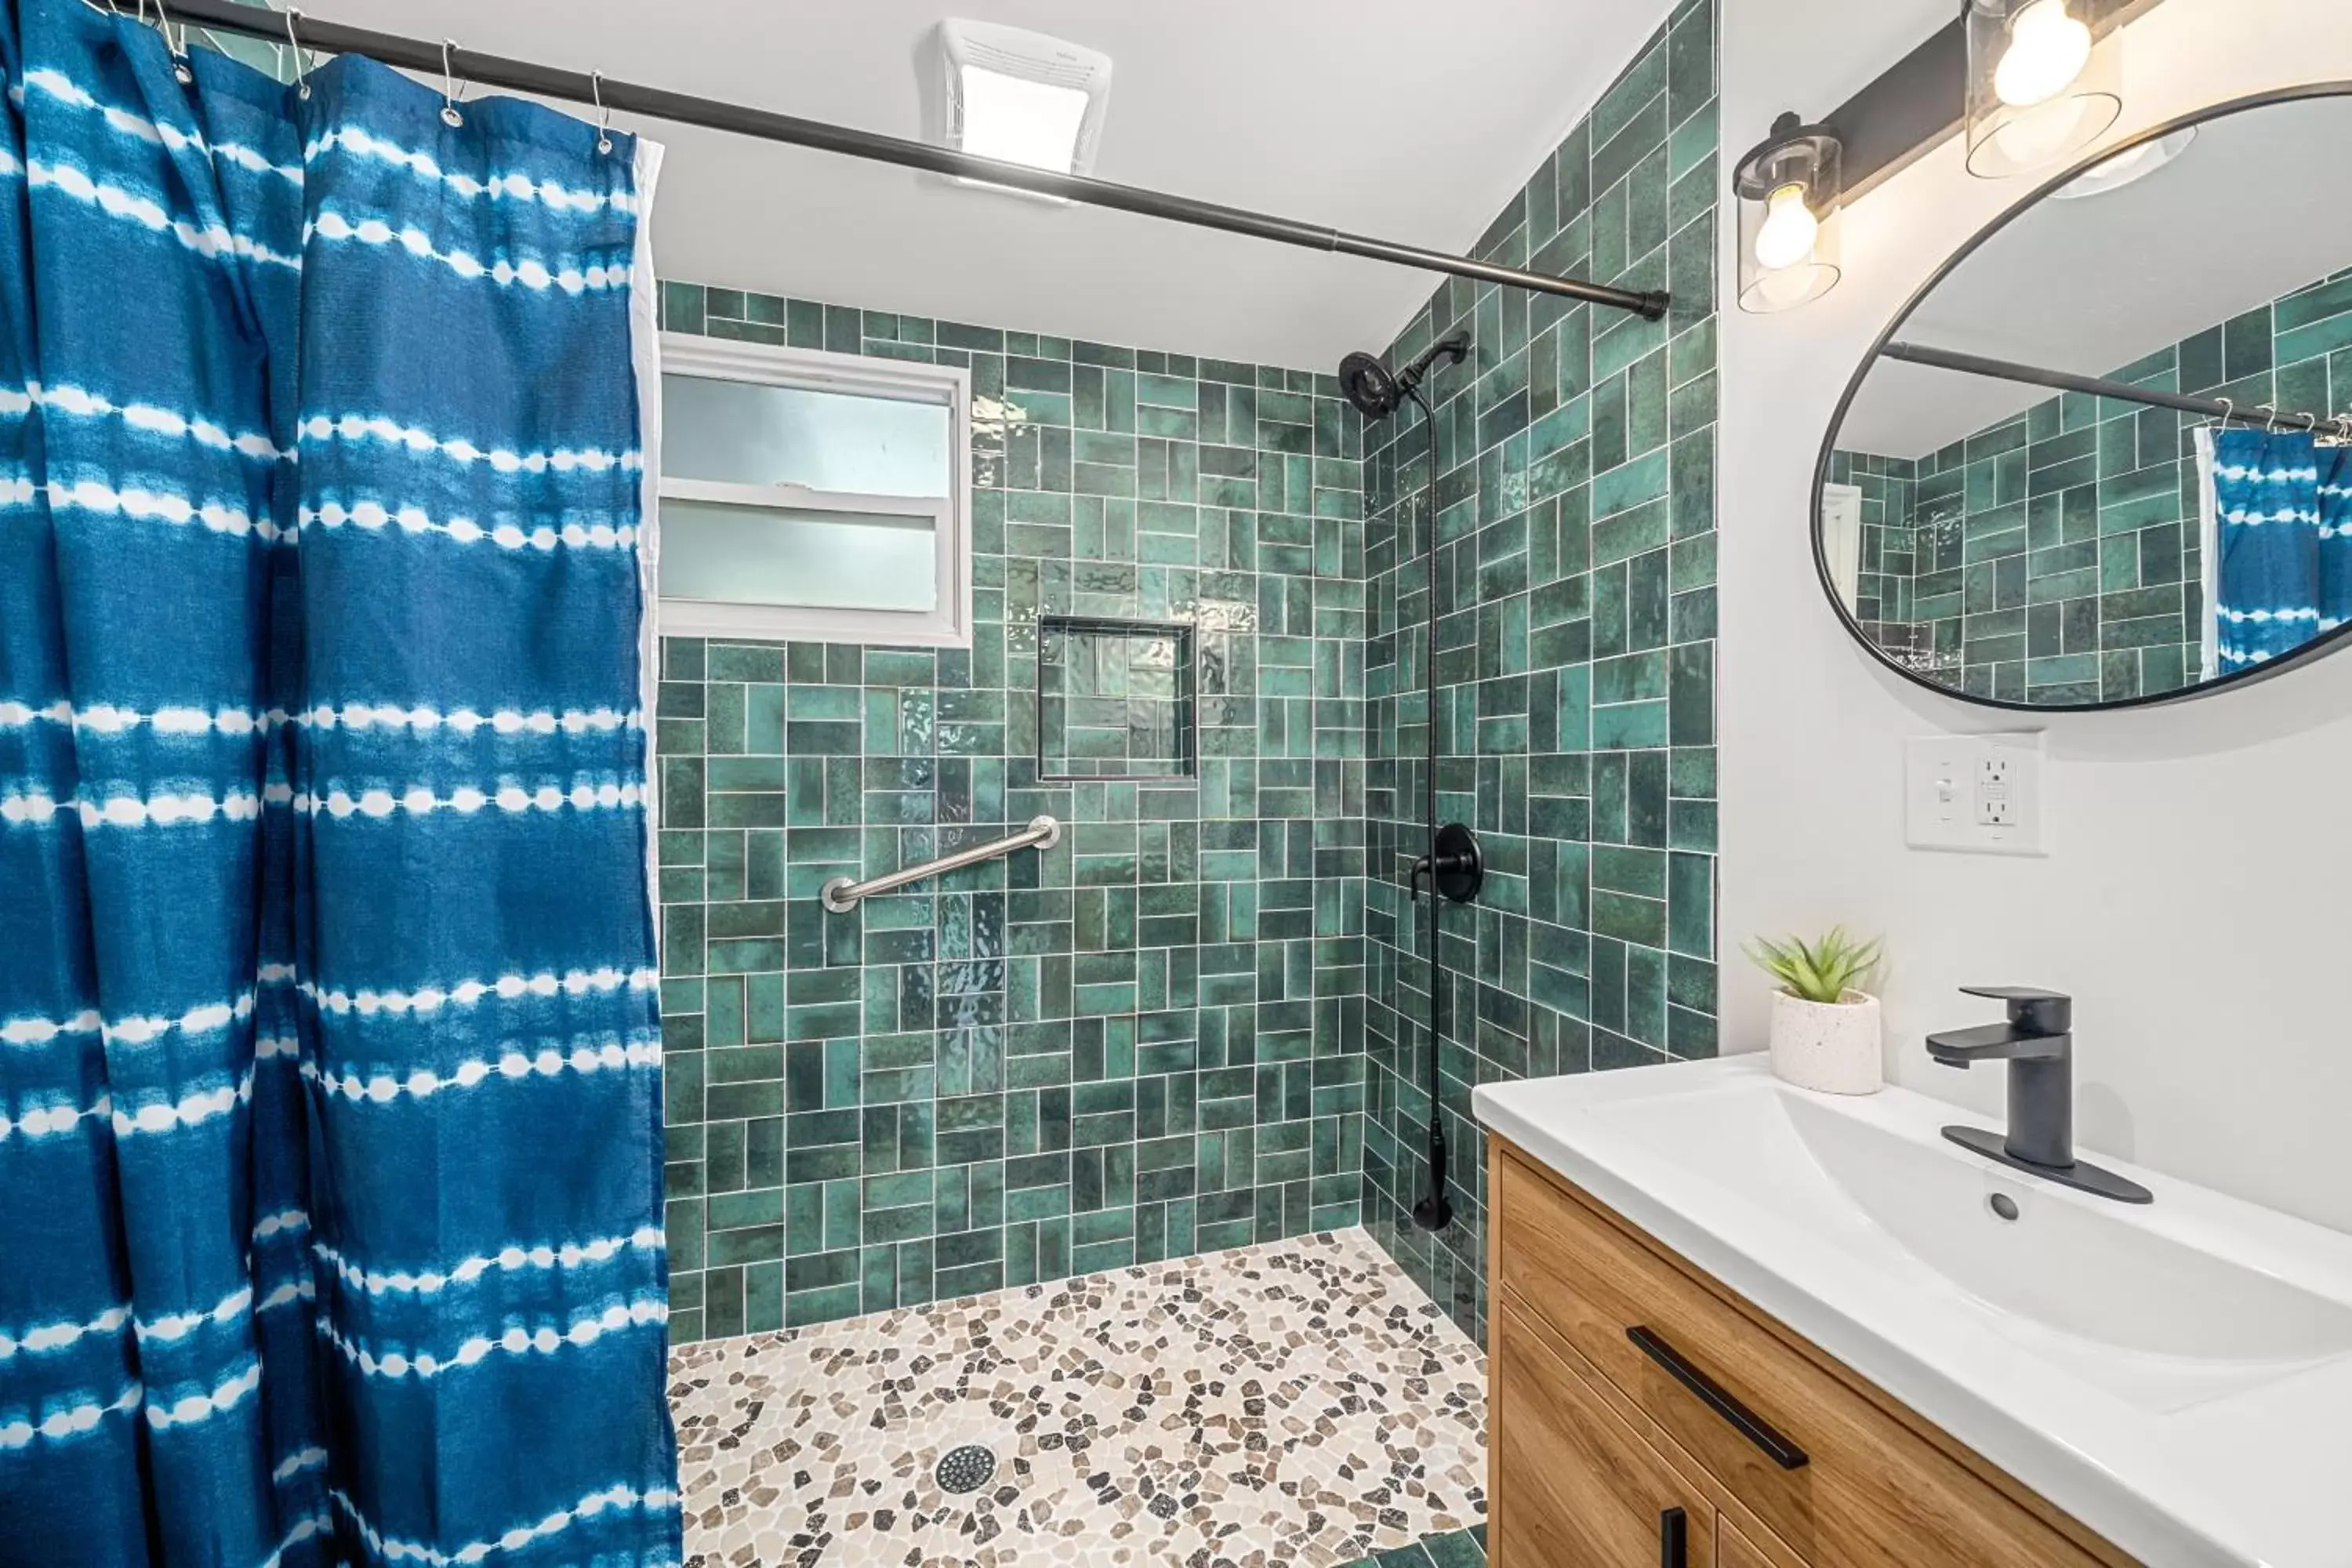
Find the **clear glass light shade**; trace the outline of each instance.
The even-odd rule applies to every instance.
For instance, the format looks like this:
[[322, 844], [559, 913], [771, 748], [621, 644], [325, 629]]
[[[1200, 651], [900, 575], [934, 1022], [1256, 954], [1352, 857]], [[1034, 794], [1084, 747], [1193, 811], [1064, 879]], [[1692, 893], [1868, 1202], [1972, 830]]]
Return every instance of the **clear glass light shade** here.
[[1841, 147], [1834, 136], [1788, 115], [1775, 125], [1773, 136], [1742, 160], [1735, 177], [1740, 224], [1739, 304], [1751, 314], [1785, 310], [1821, 297], [1835, 286], [1842, 275], [1834, 216], [1842, 195]]
[[2088, 146], [2114, 124], [2122, 110], [2120, 32], [2097, 40], [2091, 25], [2097, 0], [1969, 0], [1966, 16], [1969, 61], [1967, 126], [1969, 171], [1982, 178], [2004, 178], [2055, 165]]

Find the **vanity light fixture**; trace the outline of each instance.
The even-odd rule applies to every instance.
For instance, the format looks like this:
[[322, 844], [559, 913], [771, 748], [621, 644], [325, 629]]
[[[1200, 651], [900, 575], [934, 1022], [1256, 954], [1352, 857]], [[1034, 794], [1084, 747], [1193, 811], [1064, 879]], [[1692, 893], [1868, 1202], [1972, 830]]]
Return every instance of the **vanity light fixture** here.
[[1742, 158], [1735, 173], [1735, 188], [1739, 203], [1739, 305], [1750, 314], [1792, 310], [1827, 293], [1841, 279], [1837, 230], [1832, 222], [1842, 197], [1842, 142], [1826, 126], [1805, 124], [1798, 114], [1789, 111], [1775, 121], [1770, 137]]
[[2120, 32], [2100, 42], [2084, 15], [2096, 0], [1966, 0], [1968, 168], [1979, 178], [2004, 178], [2052, 165], [2089, 145], [2113, 125], [2122, 110]]

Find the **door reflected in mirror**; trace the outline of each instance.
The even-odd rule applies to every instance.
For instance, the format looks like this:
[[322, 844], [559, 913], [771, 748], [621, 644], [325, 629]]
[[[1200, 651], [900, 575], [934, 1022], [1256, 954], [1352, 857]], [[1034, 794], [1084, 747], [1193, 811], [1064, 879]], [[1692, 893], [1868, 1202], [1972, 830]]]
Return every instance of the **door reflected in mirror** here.
[[2161, 700], [2268, 673], [2336, 646], [2352, 625], [2352, 98], [2319, 95], [2244, 108], [2126, 149], [2006, 219], [1958, 258], [1896, 324], [1856, 380], [1822, 458], [1815, 538], [1822, 579], [1857, 637], [1887, 665], [1953, 694], [2009, 706], [2084, 708]]

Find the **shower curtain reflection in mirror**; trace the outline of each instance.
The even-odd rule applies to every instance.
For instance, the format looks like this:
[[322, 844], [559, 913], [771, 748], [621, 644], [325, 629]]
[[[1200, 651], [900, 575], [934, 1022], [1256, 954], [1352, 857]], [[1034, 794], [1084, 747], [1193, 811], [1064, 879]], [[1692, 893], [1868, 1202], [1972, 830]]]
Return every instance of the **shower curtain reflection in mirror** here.
[[2255, 668], [2352, 623], [2352, 448], [2324, 443], [2308, 432], [2206, 427], [2196, 432], [2208, 582], [2204, 657], [2206, 676], [2234, 674]]

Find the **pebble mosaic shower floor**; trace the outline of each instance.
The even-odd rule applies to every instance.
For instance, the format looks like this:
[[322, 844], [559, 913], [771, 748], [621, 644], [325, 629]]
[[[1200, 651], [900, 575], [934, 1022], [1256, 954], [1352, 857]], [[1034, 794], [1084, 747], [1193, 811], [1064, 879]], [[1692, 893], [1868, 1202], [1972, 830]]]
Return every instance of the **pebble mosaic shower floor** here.
[[[1484, 1561], [1470, 1530], [1485, 1517], [1485, 1363], [1478, 1350], [1359, 1228], [1139, 1267], [790, 1331], [684, 1345], [673, 1354], [671, 1397], [679, 1430], [689, 1568], [1007, 1568], [1015, 1564], [1182, 1564], [1189, 1568], [1329, 1568], [1432, 1542], [1426, 1561], [1452, 1565]], [[976, 1444], [994, 1459], [993, 1473], [973, 1491], [949, 1491], [938, 1473], [942, 1458]], [[949, 1479], [970, 1481], [976, 1457], [960, 1453]]]

